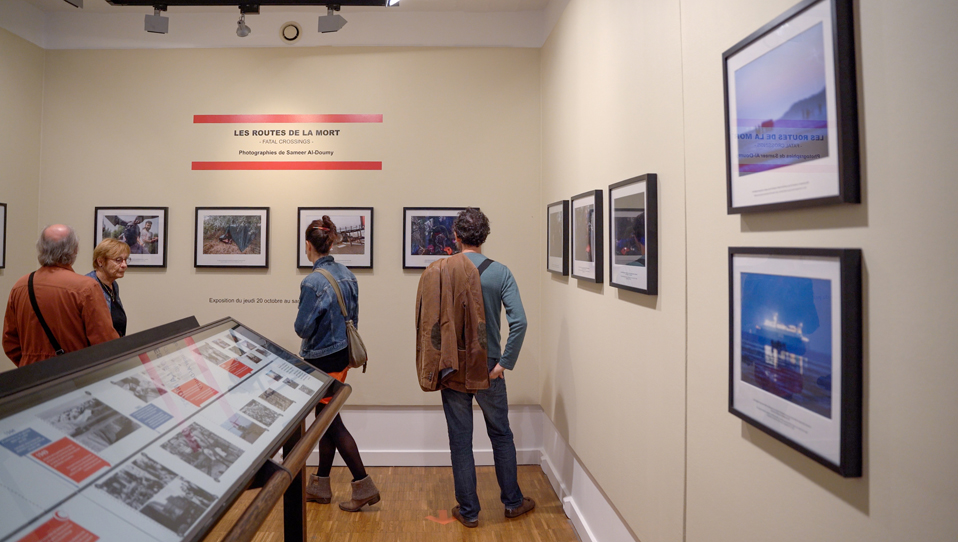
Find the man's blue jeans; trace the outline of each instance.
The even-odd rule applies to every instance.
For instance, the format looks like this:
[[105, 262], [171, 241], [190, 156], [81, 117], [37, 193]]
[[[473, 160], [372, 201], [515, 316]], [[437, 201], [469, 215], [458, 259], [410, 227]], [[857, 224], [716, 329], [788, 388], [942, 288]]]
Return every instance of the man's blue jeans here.
[[[462, 517], [469, 520], [476, 519], [481, 508], [476, 490], [477, 483], [473, 447], [473, 423], [472, 400], [474, 396], [483, 413], [488, 434], [491, 440], [497, 480], [501, 490], [500, 497], [506, 508], [513, 509], [523, 505], [523, 496], [517, 482], [517, 460], [513, 434], [509, 426], [505, 377], [491, 381], [490, 388], [471, 394], [445, 388], [441, 390], [443, 406], [447, 423], [456, 496]], [[498, 358], [488, 358], [490, 372], [498, 362]]]

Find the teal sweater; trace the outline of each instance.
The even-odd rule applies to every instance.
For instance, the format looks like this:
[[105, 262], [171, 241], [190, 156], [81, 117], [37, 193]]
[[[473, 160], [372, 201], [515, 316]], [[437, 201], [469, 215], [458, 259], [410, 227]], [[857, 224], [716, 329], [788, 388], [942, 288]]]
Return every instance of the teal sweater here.
[[[481, 283], [485, 312], [488, 347], [488, 357], [499, 358], [499, 363], [503, 368], [513, 370], [524, 339], [527, 323], [517, 284], [509, 269], [499, 262], [494, 262], [481, 274]], [[501, 348], [501, 337], [500, 333], [502, 305], [506, 310], [506, 316], [509, 327], [509, 333], [504, 352]], [[487, 259], [484, 255], [469, 252], [465, 255], [477, 266]]]

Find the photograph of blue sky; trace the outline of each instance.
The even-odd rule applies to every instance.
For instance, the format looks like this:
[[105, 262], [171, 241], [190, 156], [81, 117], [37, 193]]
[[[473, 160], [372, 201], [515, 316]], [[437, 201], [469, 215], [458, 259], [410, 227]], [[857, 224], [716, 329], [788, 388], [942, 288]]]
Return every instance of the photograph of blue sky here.
[[795, 103], [821, 92], [825, 87], [825, 55], [822, 22], [812, 27], [762, 55], [735, 71], [737, 124], [740, 132], [750, 130], [763, 121], [781, 119]]
[[832, 384], [832, 337], [831, 280], [752, 273], [741, 273], [741, 380], [827, 418], [831, 418]]

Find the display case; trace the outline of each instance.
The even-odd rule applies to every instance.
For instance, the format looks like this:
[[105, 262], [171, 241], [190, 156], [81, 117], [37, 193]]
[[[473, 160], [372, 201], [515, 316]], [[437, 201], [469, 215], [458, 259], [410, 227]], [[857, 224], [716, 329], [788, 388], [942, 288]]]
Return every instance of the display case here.
[[[263, 484], [275, 472], [283, 473], [274, 495], [293, 497], [292, 509], [303, 510], [301, 468], [309, 449], [299, 450], [299, 467], [279, 466], [270, 460], [283, 446], [288, 457], [291, 443], [303, 436], [304, 420], [322, 398], [335, 389], [348, 388], [237, 321], [228, 318], [201, 327], [189, 319], [15, 370], [0, 376], [0, 540], [154, 541], [165, 542], [201, 539], [243, 491], [253, 483]], [[311, 449], [325, 428], [313, 426], [302, 443]], [[323, 418], [332, 418], [346, 396], [325, 408]]]

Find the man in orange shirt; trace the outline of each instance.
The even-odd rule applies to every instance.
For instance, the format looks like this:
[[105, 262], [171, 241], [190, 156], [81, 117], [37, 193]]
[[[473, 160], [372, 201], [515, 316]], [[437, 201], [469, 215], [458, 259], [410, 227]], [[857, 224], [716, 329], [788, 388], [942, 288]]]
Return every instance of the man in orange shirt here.
[[[3, 324], [2, 344], [4, 352], [19, 367], [53, 357], [59, 353], [52, 343], [57, 342], [62, 353], [76, 351], [91, 345], [118, 338], [105, 300], [96, 281], [74, 272], [72, 267], [78, 252], [78, 239], [72, 227], [58, 224], [44, 228], [37, 243], [38, 258], [41, 268], [17, 281], [10, 293]], [[46, 333], [31, 300], [30, 285], [31, 279], [37, 307], [48, 327], [53, 340]]]

